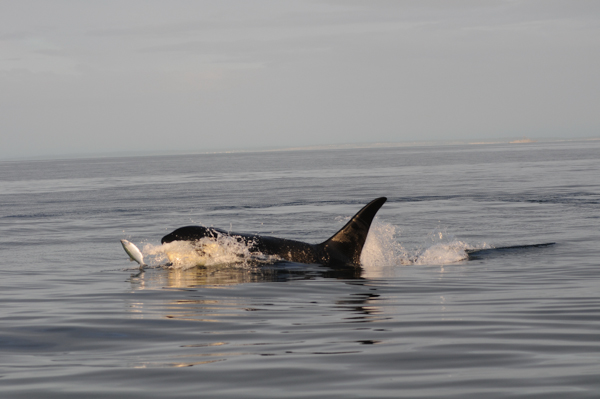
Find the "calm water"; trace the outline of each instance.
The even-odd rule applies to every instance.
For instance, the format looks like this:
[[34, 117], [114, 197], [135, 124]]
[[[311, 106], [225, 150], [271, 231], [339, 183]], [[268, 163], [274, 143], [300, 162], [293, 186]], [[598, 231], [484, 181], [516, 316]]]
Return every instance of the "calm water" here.
[[[470, 398], [598, 398], [600, 388], [600, 141], [577, 142], [226, 154], [0, 163], [0, 397], [5, 398], [94, 398], [98, 397], [143, 398], [417, 397]], [[381, 196], [389, 197], [376, 219], [364, 253], [361, 273], [340, 273], [317, 266], [283, 263], [256, 268], [235, 265], [169, 270], [153, 267], [137, 278], [118, 240], [126, 238], [142, 248], [151, 266], [162, 262], [148, 253], [174, 228], [193, 223], [314, 242], [326, 240], [369, 200]], [[556, 241], [551, 247], [484, 251], [475, 259], [465, 261], [463, 249], [524, 245]]]

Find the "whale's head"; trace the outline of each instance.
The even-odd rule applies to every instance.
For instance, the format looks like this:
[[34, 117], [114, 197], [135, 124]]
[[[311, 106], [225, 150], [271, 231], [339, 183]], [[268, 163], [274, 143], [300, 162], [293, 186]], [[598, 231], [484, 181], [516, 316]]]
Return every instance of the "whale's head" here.
[[218, 234], [217, 229], [209, 228], [201, 226], [186, 226], [177, 229], [162, 238], [161, 241], [162, 244], [169, 243], [176, 241], [197, 241], [201, 239], [206, 237], [215, 238]]

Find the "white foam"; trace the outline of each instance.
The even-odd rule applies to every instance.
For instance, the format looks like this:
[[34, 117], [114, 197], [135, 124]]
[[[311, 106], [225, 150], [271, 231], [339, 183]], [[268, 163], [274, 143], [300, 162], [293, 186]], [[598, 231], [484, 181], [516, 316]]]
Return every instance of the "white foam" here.
[[398, 241], [396, 227], [390, 224], [382, 222], [375, 218], [372, 224], [361, 255], [361, 265], [366, 268], [386, 265], [387, 266], [404, 265], [413, 263], [408, 253]]
[[373, 269], [382, 267], [408, 265], [441, 265], [459, 262], [468, 258], [467, 249], [476, 249], [490, 247], [486, 244], [472, 245], [457, 239], [445, 229], [438, 228], [429, 233], [422, 244], [410, 249], [406, 249], [399, 240], [395, 226], [376, 219], [373, 222], [361, 256], [361, 263], [364, 269]]
[[264, 263], [273, 261], [278, 259], [266, 256], [259, 252], [251, 250], [250, 246], [237, 240], [232, 236], [221, 235], [216, 238], [212, 238], [206, 237], [194, 242], [184, 241], [176, 241], [160, 245], [159, 246], [148, 244], [144, 246], [143, 253], [153, 257], [154, 263], [172, 263], [171, 268], [178, 269], [186, 269], [198, 266], [235, 265], [242, 267], [252, 267], [259, 263]]
[[467, 259], [468, 256], [465, 250], [469, 248], [467, 244], [461, 241], [454, 241], [447, 243], [437, 243], [426, 249], [416, 256], [413, 262], [415, 264], [421, 265], [440, 264], [446, 264], [458, 262]]

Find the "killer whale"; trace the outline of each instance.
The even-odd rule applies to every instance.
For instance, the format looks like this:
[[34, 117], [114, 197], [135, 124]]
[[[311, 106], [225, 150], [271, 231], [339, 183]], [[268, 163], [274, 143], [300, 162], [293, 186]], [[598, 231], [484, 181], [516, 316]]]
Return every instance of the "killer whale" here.
[[387, 201], [387, 197], [380, 197], [367, 204], [355, 215], [337, 232], [327, 240], [319, 244], [312, 244], [288, 239], [252, 234], [229, 232], [218, 228], [199, 226], [185, 226], [175, 230], [161, 239], [162, 244], [178, 241], [197, 241], [205, 237], [216, 238], [223, 235], [230, 236], [247, 245], [253, 251], [258, 251], [265, 255], [276, 256], [286, 261], [310, 264], [320, 264], [333, 267], [347, 267], [360, 268], [360, 257], [373, 219], [380, 208]]

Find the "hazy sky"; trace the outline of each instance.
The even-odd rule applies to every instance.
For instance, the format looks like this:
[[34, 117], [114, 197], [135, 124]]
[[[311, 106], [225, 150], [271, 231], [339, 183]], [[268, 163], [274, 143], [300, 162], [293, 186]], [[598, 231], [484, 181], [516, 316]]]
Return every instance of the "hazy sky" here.
[[569, 137], [600, 137], [600, 1], [554, 0], [479, 0], [251, 1], [160, 1], [142, 0], [94, 1], [0, 0], [0, 159], [75, 153], [127, 151], [242, 149], [348, 143], [470, 139]]

